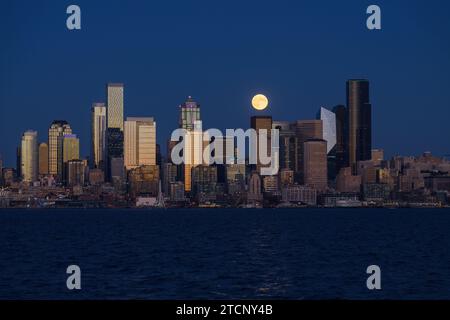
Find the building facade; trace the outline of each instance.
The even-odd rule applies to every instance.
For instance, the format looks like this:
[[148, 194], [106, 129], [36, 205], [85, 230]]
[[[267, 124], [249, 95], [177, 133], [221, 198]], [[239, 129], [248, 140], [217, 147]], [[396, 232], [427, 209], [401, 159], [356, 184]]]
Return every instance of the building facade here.
[[21, 166], [22, 180], [25, 182], [31, 183], [38, 180], [38, 151], [37, 132], [29, 130], [24, 133], [22, 137], [21, 146]]
[[90, 167], [100, 169], [104, 171], [106, 167], [107, 145], [107, 138], [106, 134], [107, 130], [107, 109], [104, 103], [94, 103], [91, 109], [91, 155], [90, 160], [91, 162]]

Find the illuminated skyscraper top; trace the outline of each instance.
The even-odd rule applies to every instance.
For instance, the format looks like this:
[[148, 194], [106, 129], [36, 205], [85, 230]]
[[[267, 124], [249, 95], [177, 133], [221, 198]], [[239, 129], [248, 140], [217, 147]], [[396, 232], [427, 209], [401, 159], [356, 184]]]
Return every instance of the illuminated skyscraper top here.
[[108, 128], [118, 128], [123, 132], [124, 106], [124, 84], [109, 83], [107, 86], [107, 98], [108, 120]]
[[195, 122], [200, 120], [200, 105], [196, 102], [195, 102], [191, 96], [189, 96], [185, 103], [183, 103], [180, 107], [180, 112], [179, 127], [188, 130], [194, 130], [194, 126]]

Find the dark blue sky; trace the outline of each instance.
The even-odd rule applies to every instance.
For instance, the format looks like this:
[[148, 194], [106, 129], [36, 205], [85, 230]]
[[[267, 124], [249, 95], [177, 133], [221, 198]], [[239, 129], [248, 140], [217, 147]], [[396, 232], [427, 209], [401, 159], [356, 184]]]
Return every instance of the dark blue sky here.
[[[267, 112], [277, 120], [312, 119], [320, 106], [332, 106], [345, 103], [345, 82], [347, 78], [363, 77], [371, 80], [371, 95], [373, 106], [373, 147], [385, 148], [387, 154], [417, 154], [428, 149], [437, 155], [450, 154], [450, 1], [367, 1], [363, 0], [257, 1], [244, 0], [238, 1], [119, 1], [77, 0], [32, 1], [10, 0], [1, 2], [0, 19], [1, 50], [0, 81], [0, 150], [7, 165], [14, 166], [14, 150], [26, 129], [38, 129], [40, 141], [46, 141], [48, 127], [53, 119], [67, 119], [81, 139], [82, 155], [88, 155], [90, 130], [89, 113], [92, 102], [105, 101], [105, 82], [125, 82], [125, 116], [155, 116], [158, 124], [158, 142], [164, 144], [178, 120], [178, 105], [190, 94], [201, 103], [204, 126], [221, 128], [248, 127], [249, 117], [255, 113], [250, 106], [251, 96], [260, 92], [267, 94], [272, 104]], [[82, 31], [66, 30], [66, 7], [77, 3], [82, 9]], [[366, 7], [377, 3], [382, 9], [382, 31], [366, 30]]]

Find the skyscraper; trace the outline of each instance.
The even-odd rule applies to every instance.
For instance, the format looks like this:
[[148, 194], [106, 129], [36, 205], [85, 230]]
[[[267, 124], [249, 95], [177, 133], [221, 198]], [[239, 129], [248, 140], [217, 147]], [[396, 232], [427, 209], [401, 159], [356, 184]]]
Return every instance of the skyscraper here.
[[123, 132], [124, 106], [124, 85], [119, 83], [108, 83], [107, 86], [107, 97], [108, 119], [108, 128], [118, 128]]
[[262, 165], [260, 161], [259, 153], [260, 141], [261, 130], [266, 130], [267, 138], [267, 146], [266, 148], [267, 152], [266, 156], [269, 157], [271, 156], [271, 138], [272, 120], [272, 116], [252, 116], [251, 119], [251, 128], [256, 130], [257, 136], [257, 145], [256, 149], [257, 153], [257, 161], [256, 170], [260, 175], [261, 171], [261, 167], [266, 167], [266, 165]]
[[181, 103], [180, 108], [179, 127], [190, 131], [194, 129], [195, 121], [199, 121], [201, 120], [200, 113], [200, 106], [190, 95], [187, 100], [182, 104]]
[[123, 131], [119, 128], [107, 128], [107, 148], [108, 152], [107, 157], [107, 175], [108, 181], [112, 181], [111, 180], [113, 176], [113, 171], [112, 169], [113, 165], [113, 161], [116, 165], [124, 162], [123, 155], [124, 135]]
[[61, 162], [58, 165], [58, 171], [59, 169], [58, 175], [65, 181], [67, 177], [67, 173], [66, 170], [68, 162], [72, 160], [80, 160], [79, 147], [79, 140], [76, 135], [72, 134], [66, 134], [60, 137], [59, 137], [61, 148], [59, 149], [60, 153], [57, 159]]
[[371, 126], [371, 106], [369, 98], [369, 84], [368, 80], [358, 79], [347, 81], [347, 95], [348, 117], [348, 131], [349, 166], [354, 167], [357, 161], [371, 160], [372, 141]]
[[90, 163], [91, 168], [97, 168], [105, 170], [107, 145], [106, 143], [107, 117], [107, 111], [106, 107], [104, 103], [94, 103], [91, 110], [91, 159], [90, 157], [91, 165]]
[[279, 129], [279, 159], [280, 169], [290, 170], [294, 171], [297, 159], [297, 151], [296, 153], [297, 145], [297, 137], [294, 130], [291, 125], [288, 121], [274, 121], [272, 125], [273, 129]]
[[82, 160], [77, 159], [73, 159], [66, 162], [65, 164], [66, 180], [65, 178], [66, 184], [66, 185], [71, 187], [78, 186], [83, 186], [85, 182], [85, 170], [86, 166], [84, 161]]
[[48, 175], [49, 171], [49, 160], [48, 162], [49, 151], [48, 144], [46, 143], [41, 143], [39, 146], [39, 175], [43, 176]]
[[323, 107], [322, 106], [318, 112], [317, 117], [318, 120], [322, 120], [323, 126], [323, 139], [328, 142], [327, 143], [327, 154], [329, 154], [336, 144], [336, 115], [331, 111]]
[[342, 105], [338, 105], [333, 108], [336, 118], [336, 135], [335, 158], [335, 175], [339, 174], [340, 169], [348, 166], [348, 119], [347, 108]]
[[51, 125], [49, 129], [48, 139], [49, 149], [49, 174], [56, 175], [60, 172], [62, 172], [63, 168], [58, 168], [58, 164], [62, 164], [62, 160], [58, 159], [58, 155], [62, 155], [60, 141], [59, 137], [68, 134], [72, 134], [72, 130], [68, 122], [63, 120], [55, 120]]
[[304, 153], [304, 142], [310, 139], [323, 139], [323, 124], [322, 120], [298, 120], [294, 125], [296, 133], [297, 139], [297, 161], [296, 166], [294, 171], [296, 175], [297, 181], [303, 183], [303, 175], [304, 165], [303, 161]]
[[183, 156], [187, 159], [188, 157], [190, 163], [186, 163], [182, 165], [184, 173], [183, 177], [185, 189], [186, 192], [190, 192], [192, 187], [191, 184], [191, 179], [192, 177], [191, 172], [196, 163], [198, 163], [200, 159], [196, 159], [196, 157], [199, 153], [197, 149], [195, 149], [196, 145], [198, 148], [198, 143], [194, 143], [202, 138], [201, 136], [203, 132], [198, 133], [194, 131], [198, 125], [199, 127], [201, 123], [200, 110], [200, 106], [190, 95], [187, 100], [178, 108], [180, 108], [179, 127], [188, 131], [188, 134], [184, 137], [185, 145], [185, 150], [186, 154]]
[[129, 170], [144, 165], [156, 165], [156, 123], [152, 117], [143, 118], [145, 117], [128, 117], [124, 126], [124, 161], [126, 169]]
[[313, 188], [319, 191], [325, 191], [327, 188], [327, 141], [320, 139], [311, 139], [304, 142], [304, 184]]
[[22, 180], [26, 182], [32, 182], [37, 181], [38, 177], [38, 151], [37, 132], [29, 130], [24, 133], [22, 137], [21, 148], [21, 166]]

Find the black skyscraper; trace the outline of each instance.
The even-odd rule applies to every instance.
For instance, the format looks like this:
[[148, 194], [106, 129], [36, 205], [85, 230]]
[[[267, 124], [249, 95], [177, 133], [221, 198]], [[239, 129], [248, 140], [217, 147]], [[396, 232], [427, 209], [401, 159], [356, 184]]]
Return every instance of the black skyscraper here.
[[332, 151], [335, 157], [335, 176], [339, 173], [340, 169], [344, 167], [348, 167], [348, 118], [347, 109], [344, 105], [339, 105], [334, 107], [332, 111], [335, 113], [336, 121], [336, 146]]
[[110, 182], [111, 180], [111, 167], [112, 169], [111, 160], [114, 158], [123, 158], [124, 136], [123, 131], [119, 128], [107, 128], [107, 144], [108, 160], [107, 169], [108, 174], [107, 176]]
[[372, 141], [371, 126], [371, 106], [369, 98], [369, 82], [366, 80], [349, 80], [347, 83], [347, 95], [348, 117], [348, 139], [349, 165], [353, 167], [357, 161], [370, 160], [371, 158]]

